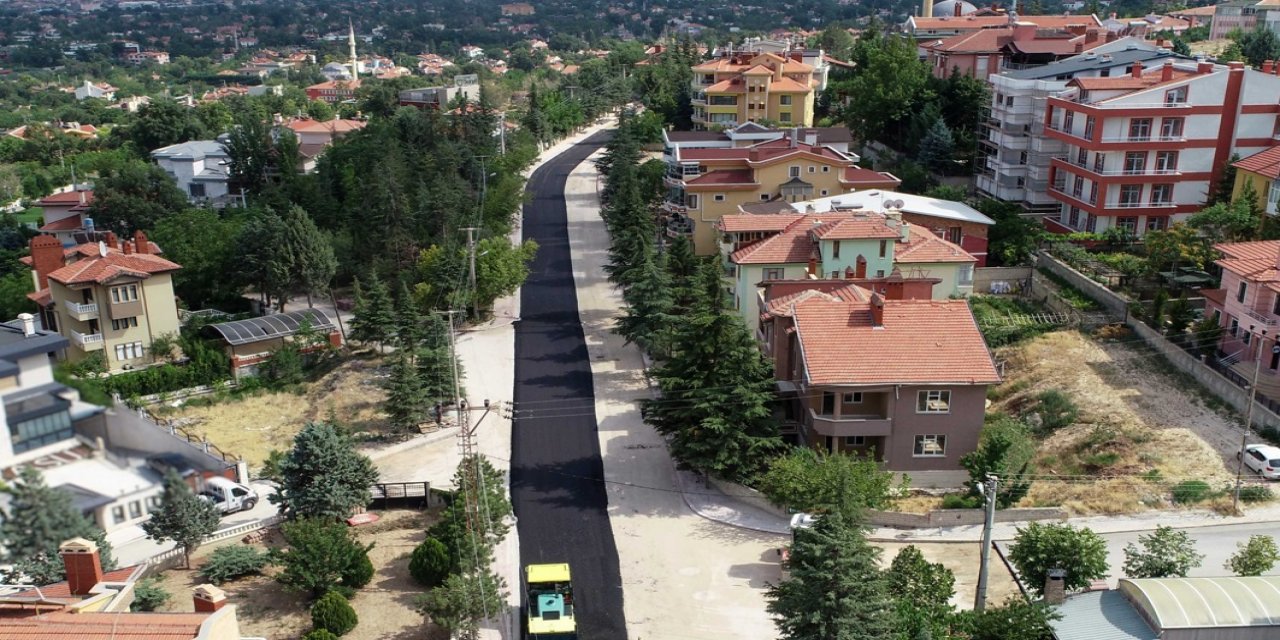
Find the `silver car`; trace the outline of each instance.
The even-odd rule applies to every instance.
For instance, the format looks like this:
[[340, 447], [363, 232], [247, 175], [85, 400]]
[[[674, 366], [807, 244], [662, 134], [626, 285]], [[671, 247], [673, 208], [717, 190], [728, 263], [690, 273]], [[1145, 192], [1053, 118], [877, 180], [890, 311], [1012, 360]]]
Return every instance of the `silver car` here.
[[[1247, 445], [1244, 449], [1243, 459], [1245, 466], [1267, 479], [1273, 480], [1280, 479], [1280, 448], [1271, 445], [1259, 444]], [[1241, 454], [1237, 451], [1237, 458], [1241, 459]]]

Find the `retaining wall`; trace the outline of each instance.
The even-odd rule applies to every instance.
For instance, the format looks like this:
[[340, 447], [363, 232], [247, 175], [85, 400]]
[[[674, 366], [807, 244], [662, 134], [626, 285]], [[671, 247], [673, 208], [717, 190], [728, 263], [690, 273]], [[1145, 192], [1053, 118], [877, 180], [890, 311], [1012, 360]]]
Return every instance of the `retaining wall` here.
[[773, 504], [758, 491], [742, 485], [716, 478], [710, 475], [704, 476], [708, 485], [737, 500], [770, 514], [789, 521], [792, 515], [787, 511]]
[[1029, 266], [1021, 266], [1019, 267], [981, 267], [974, 270], [973, 294], [985, 294], [990, 292], [991, 282], [1007, 282], [1011, 284], [1026, 282], [1035, 270]]
[[[108, 449], [125, 449], [150, 455], [165, 454], [177, 454], [192, 463], [195, 468], [201, 471], [223, 474], [227, 469], [236, 467], [235, 461], [227, 461], [205, 450], [202, 443], [193, 443], [145, 417], [139, 411], [131, 409], [118, 402], [114, 407], [108, 410], [105, 421], [81, 428], [90, 437], [101, 438]], [[247, 479], [236, 472], [238, 481], [247, 483]]]
[[1042, 267], [1062, 278], [1084, 294], [1095, 301], [1116, 317], [1127, 319], [1129, 306], [1132, 301], [1126, 297], [1112, 291], [1061, 261], [1043, 251], [1038, 251], [1037, 266]]

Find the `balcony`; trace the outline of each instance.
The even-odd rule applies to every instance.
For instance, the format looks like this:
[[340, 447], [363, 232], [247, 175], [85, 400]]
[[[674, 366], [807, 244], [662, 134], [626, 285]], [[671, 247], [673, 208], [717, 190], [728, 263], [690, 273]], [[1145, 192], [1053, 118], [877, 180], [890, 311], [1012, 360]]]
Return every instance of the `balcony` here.
[[103, 335], [99, 333], [89, 334], [84, 334], [71, 330], [71, 341], [85, 351], [97, 350], [104, 348], [104, 340]]
[[694, 223], [692, 219], [684, 216], [677, 216], [669, 220], [665, 229], [666, 237], [674, 239], [683, 236], [689, 236], [693, 234], [694, 228]]
[[831, 416], [822, 416], [810, 410], [811, 423], [814, 430], [821, 435], [834, 437], [863, 436], [875, 437], [891, 435], [892, 430], [892, 419], [875, 415], [861, 416], [842, 416], [838, 418]]
[[73, 302], [69, 300], [64, 300], [64, 304], [69, 314], [77, 320], [84, 321], [99, 318], [98, 304], [94, 303], [81, 304]]
[[1107, 143], [1140, 143], [1163, 142], [1186, 142], [1187, 138], [1182, 135], [1173, 136], [1157, 135], [1137, 136], [1123, 135], [1121, 136], [1105, 136], [1101, 138], [1100, 142]]
[[1265, 314], [1251, 308], [1246, 308], [1245, 312], [1250, 318], [1263, 325], [1268, 326], [1273, 326], [1277, 324], [1277, 319], [1275, 315], [1271, 315]]
[[688, 211], [688, 207], [681, 203], [669, 201], [663, 201], [659, 208], [665, 212], [673, 214], [683, 214]]
[[1158, 202], [1150, 201], [1148, 202], [1137, 201], [1133, 202], [1120, 202], [1106, 203], [1104, 208], [1111, 209], [1152, 209], [1175, 208], [1178, 204], [1171, 202]]

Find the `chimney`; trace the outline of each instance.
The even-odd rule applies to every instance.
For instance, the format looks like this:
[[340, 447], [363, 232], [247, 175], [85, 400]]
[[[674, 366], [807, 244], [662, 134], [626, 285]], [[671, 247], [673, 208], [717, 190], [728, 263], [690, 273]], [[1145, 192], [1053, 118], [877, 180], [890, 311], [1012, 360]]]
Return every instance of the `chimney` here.
[[958, 2], [954, 6], [953, 17], [962, 17], [962, 3]]
[[808, 276], [812, 277], [816, 275], [817, 271], [817, 257], [811, 254], [809, 258], [808, 264], [807, 271]]
[[1198, 63], [1196, 73], [1199, 74], [1205, 74], [1213, 72], [1214, 64], [1207, 61], [1202, 61]]
[[29, 313], [22, 313], [18, 315], [18, 317], [22, 324], [24, 337], [30, 337], [36, 335], [34, 316]]
[[150, 254], [150, 244], [146, 234], [142, 231], [136, 231], [134, 237], [134, 252], [141, 254]]
[[884, 322], [884, 297], [878, 293], [873, 293], [871, 297], [870, 306], [871, 320], [873, 328], [883, 328]]
[[1026, 22], [1016, 22], [1013, 26], [1013, 40], [1018, 42], [1034, 40], [1037, 32], [1037, 24]]
[[105, 243], [109, 248], [119, 250], [120, 248], [118, 237], [116, 235], [113, 231], [107, 231]]
[[225, 606], [227, 599], [225, 592], [211, 584], [201, 584], [193, 589], [192, 595], [195, 613], [212, 613], [219, 610]]
[[1131, 67], [1131, 76], [1136, 79], [1141, 79], [1143, 71], [1143, 65], [1139, 62], [1134, 62]]
[[1052, 568], [1047, 571], [1046, 579], [1043, 592], [1045, 603], [1049, 605], [1060, 605], [1064, 603], [1065, 599], [1065, 583], [1066, 571], [1059, 568]]
[[79, 596], [89, 595], [94, 586], [102, 581], [103, 576], [98, 547], [93, 541], [78, 537], [63, 542], [59, 549], [59, 553], [62, 557], [70, 593]]
[[1083, 52], [1084, 43], [1082, 42], [1076, 42], [1074, 46], [1074, 51], [1075, 53], [1079, 53]]
[[123, 253], [126, 255], [130, 255], [134, 253], [134, 245], [132, 241], [125, 241], [123, 244]]
[[798, 148], [799, 140], [799, 127], [793, 127], [790, 134], [790, 147], [794, 149], [794, 148]]
[[1100, 36], [1099, 30], [1095, 29], [1087, 29], [1085, 32], [1085, 43], [1090, 44], [1094, 43], [1098, 41]]
[[29, 245], [33, 269], [36, 275], [38, 288], [42, 290], [48, 287], [47, 275], [52, 272], [65, 266], [65, 259], [62, 244], [56, 237], [49, 235], [42, 235], [32, 238]]
[[923, 0], [922, 17], [929, 18], [933, 18], [933, 4], [932, 0]]
[[855, 270], [851, 267], [847, 266], [844, 272], [844, 279], [853, 279], [855, 275]]
[[1071, 24], [1066, 27], [1066, 31], [1072, 35], [1075, 36], [1085, 35], [1088, 30], [1087, 26], [1083, 24]]
[[1108, 31], [1105, 37], [1105, 41], [1108, 43], [1116, 41], [1118, 39], [1119, 35], [1115, 32]]

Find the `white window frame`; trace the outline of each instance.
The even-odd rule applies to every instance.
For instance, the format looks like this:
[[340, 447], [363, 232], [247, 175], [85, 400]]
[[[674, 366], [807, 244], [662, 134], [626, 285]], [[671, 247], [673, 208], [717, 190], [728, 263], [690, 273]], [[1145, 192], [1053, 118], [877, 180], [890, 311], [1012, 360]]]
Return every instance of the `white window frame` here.
[[726, 198], [724, 194], [714, 194], [712, 199], [716, 202], [724, 202]]
[[792, 165], [788, 167], [788, 178], [799, 178], [801, 175], [801, 166], [797, 165]]
[[946, 414], [950, 413], [951, 390], [922, 390], [918, 391], [916, 409], [916, 413], [921, 414]]
[[[921, 434], [915, 436], [913, 444], [913, 457], [918, 457], [941, 458], [946, 457], [946, 434]], [[936, 449], [936, 452], [930, 452], [930, 449]]]
[[864, 399], [862, 392], [844, 392], [842, 395], [842, 402], [845, 404], [862, 404]]

